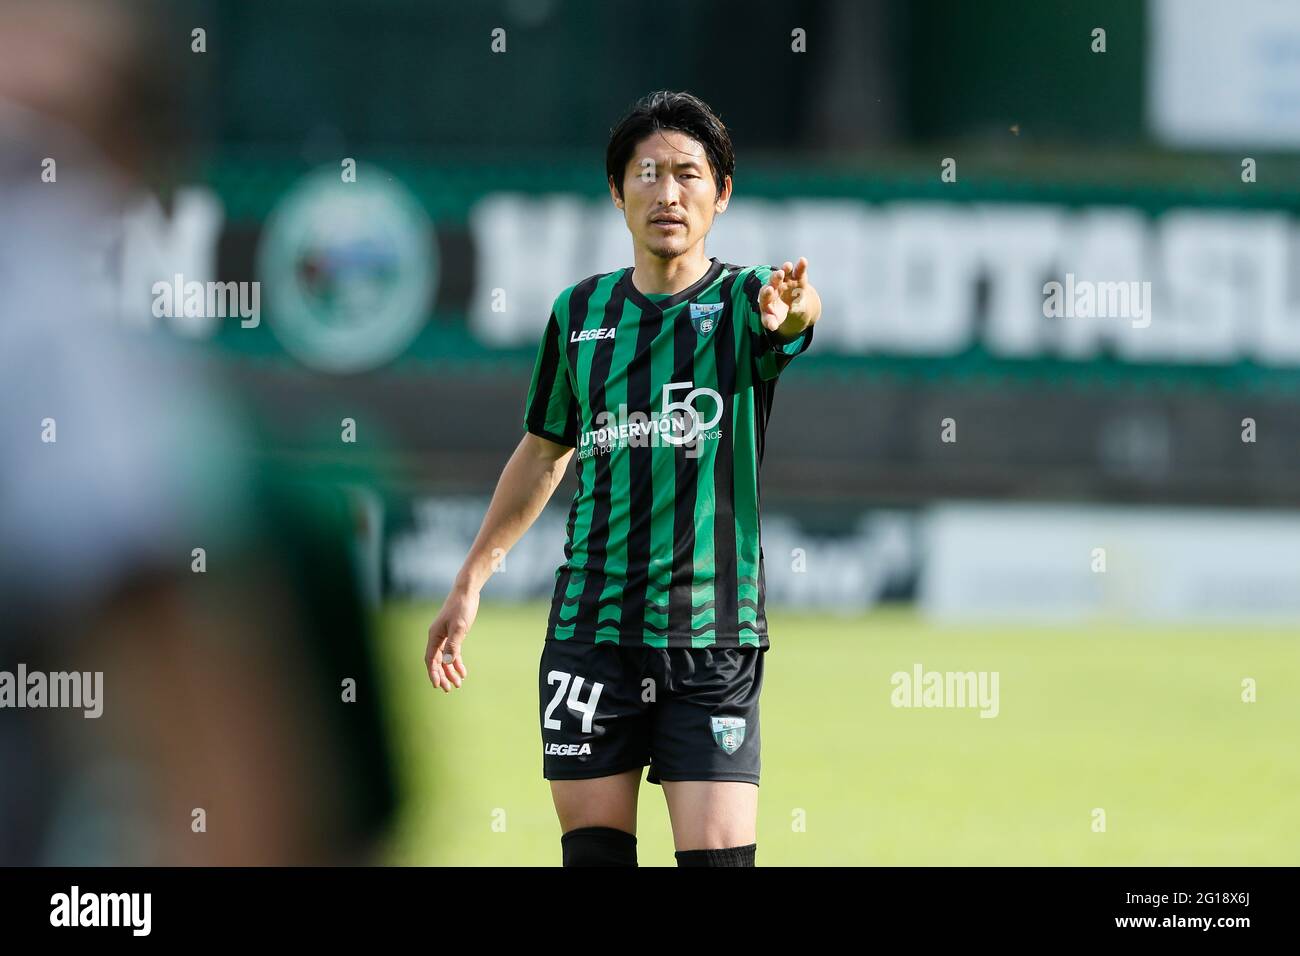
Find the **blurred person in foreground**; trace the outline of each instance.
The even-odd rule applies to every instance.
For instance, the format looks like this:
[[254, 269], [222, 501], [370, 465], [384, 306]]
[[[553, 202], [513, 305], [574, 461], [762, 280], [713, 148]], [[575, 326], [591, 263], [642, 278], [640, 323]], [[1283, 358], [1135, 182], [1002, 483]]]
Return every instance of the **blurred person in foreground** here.
[[634, 266], [579, 281], [556, 296], [541, 344], [527, 398], [523, 438], [505, 467], [478, 535], [449, 596], [429, 630], [424, 664], [435, 689], [460, 688], [467, 675], [462, 650], [494, 561], [514, 544], [540, 514], [576, 450], [578, 486], [570, 511], [564, 564], [559, 568], [540, 666], [538, 695], [544, 767], [561, 827], [563, 865], [636, 866], [636, 811], [643, 767], [650, 782], [663, 785], [680, 866], [754, 866], [759, 769], [759, 703], [768, 639], [759, 528], [759, 467], [777, 376], [809, 344], [822, 307], [804, 259], [777, 266], [738, 266], [705, 255], [705, 237], [730, 200], [735, 157], [728, 130], [709, 107], [691, 94], [663, 91], [644, 97], [613, 129], [606, 151], [607, 186], [631, 233]]
[[[232, 408], [203, 360], [153, 336], [114, 327], [105, 283], [124, 213], [172, 157], [163, 146], [176, 139], [166, 120], [176, 79], [165, 72], [169, 44], [185, 44], [185, 35], [145, 31], [161, 8], [96, 0], [44, 0], [0, 4], [0, 397], [0, 660], [0, 865], [359, 863], [369, 858], [392, 811], [392, 791], [367, 642], [368, 622], [350, 565], [348, 501], [335, 489], [266, 474], [251, 465]], [[56, 679], [95, 699], [93, 707], [61, 707], [52, 693]], [[340, 684], [348, 678], [358, 683], [357, 704], [341, 701]], [[45, 160], [54, 159], [57, 177], [44, 182]], [[204, 548], [206, 569], [199, 574], [194, 549]]]

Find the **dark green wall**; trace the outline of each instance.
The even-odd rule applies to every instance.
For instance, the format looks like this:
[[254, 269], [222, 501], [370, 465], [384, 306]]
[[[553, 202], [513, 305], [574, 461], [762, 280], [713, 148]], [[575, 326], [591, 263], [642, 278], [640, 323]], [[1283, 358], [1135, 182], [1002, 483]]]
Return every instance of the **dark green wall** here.
[[[906, 20], [904, 113], [909, 119], [908, 131], [919, 140], [968, 136], [1005, 136], [1013, 123], [1020, 126], [1019, 135], [1029, 141], [1054, 139], [1094, 144], [1121, 144], [1142, 139], [1145, 5], [1137, 0], [986, 0], [917, 0], [899, 7]], [[1106, 53], [1092, 53], [1092, 30], [1098, 26], [1106, 30]]]

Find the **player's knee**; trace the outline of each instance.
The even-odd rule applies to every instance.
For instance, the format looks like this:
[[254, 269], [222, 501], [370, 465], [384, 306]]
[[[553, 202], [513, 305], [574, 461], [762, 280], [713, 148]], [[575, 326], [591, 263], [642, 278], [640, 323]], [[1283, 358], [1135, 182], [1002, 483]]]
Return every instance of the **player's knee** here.
[[676, 851], [675, 855], [679, 867], [697, 866], [708, 867], [755, 867], [756, 843], [746, 845], [723, 848]]
[[628, 832], [609, 827], [589, 826], [574, 829], [564, 833], [561, 839], [562, 845], [563, 867], [591, 866], [637, 866], [636, 837]]

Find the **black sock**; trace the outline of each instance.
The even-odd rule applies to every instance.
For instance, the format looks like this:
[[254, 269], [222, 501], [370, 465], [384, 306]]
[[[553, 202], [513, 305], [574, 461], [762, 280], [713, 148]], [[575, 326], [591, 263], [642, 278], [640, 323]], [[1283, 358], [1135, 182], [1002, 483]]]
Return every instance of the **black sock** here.
[[676, 851], [675, 855], [679, 867], [697, 866], [712, 867], [755, 867], [756, 842], [747, 845], [716, 849], [705, 849]]
[[637, 866], [636, 838], [633, 834], [610, 827], [591, 826], [573, 829], [563, 834], [561, 839], [563, 866], [568, 867], [591, 866]]

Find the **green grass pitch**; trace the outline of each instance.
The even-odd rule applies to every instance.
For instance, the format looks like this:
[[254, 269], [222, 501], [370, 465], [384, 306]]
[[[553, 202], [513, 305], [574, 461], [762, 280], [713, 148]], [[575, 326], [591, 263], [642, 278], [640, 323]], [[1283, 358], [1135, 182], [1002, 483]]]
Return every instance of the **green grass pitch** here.
[[[1297, 865], [1300, 852], [1300, 634], [1282, 628], [1146, 627], [1100, 622], [1090, 627], [934, 626], [903, 610], [844, 617], [769, 609], [772, 639], [762, 700], [763, 777], [757, 840], [760, 865]], [[385, 856], [388, 863], [428, 865], [559, 865], [559, 834], [542, 771], [536, 676], [547, 607], [484, 603], [465, 649], [470, 675], [463, 688], [449, 695], [431, 690], [420, 662], [434, 605], [390, 605], [380, 615], [381, 671], [403, 791], [403, 808]], [[973, 710], [892, 707], [890, 676], [918, 664], [931, 671], [998, 671], [1000, 713], [986, 720]], [[661, 788], [642, 783], [638, 837], [640, 865], [673, 865], [673, 846]], [[1256, 681], [1258, 701], [1242, 702], [1243, 679]], [[1094, 832], [1095, 808], [1105, 812], [1105, 832]]]

